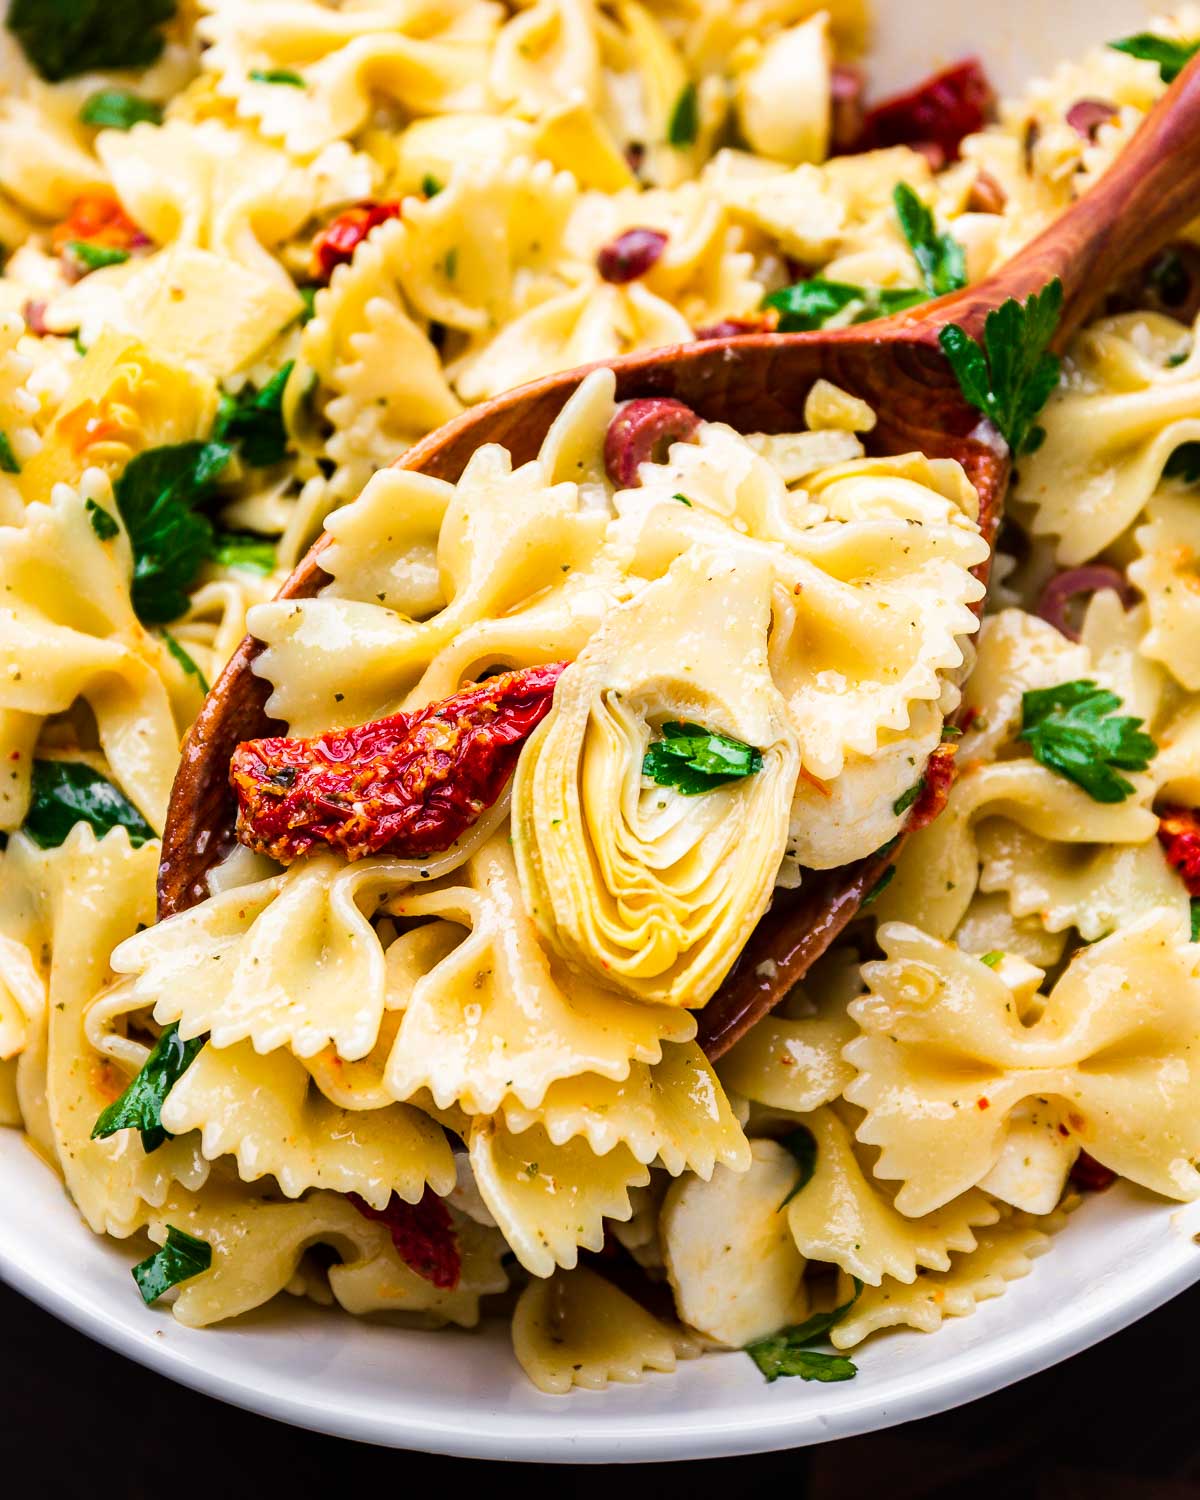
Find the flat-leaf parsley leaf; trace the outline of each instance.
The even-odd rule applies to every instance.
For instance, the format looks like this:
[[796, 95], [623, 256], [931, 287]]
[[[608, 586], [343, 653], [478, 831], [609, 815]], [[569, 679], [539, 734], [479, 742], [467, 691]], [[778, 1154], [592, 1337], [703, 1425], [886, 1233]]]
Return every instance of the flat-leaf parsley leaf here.
[[1138, 59], [1151, 61], [1158, 65], [1162, 81], [1170, 85], [1200, 48], [1200, 41], [1175, 41], [1146, 31], [1109, 43], [1109, 47]]
[[40, 848], [59, 848], [77, 822], [87, 822], [99, 839], [116, 827], [124, 827], [134, 848], [157, 836], [138, 810], [115, 785], [83, 762], [35, 760], [33, 764], [30, 804], [21, 830]]
[[145, 68], [156, 61], [165, 46], [161, 29], [176, 13], [176, 0], [92, 0], [11, 0], [6, 24], [39, 74], [51, 83], [87, 73]]
[[282, 414], [282, 397], [294, 363], [288, 360], [260, 391], [248, 383], [236, 396], [224, 395], [212, 436], [215, 441], [237, 444], [244, 462], [255, 467], [265, 467], [280, 462], [287, 453], [287, 435]]
[[124, 1129], [135, 1128], [139, 1130], [144, 1151], [150, 1154], [171, 1137], [161, 1124], [161, 1109], [167, 1095], [187, 1070], [207, 1039], [203, 1036], [185, 1042], [178, 1037], [178, 1023], [171, 1023], [162, 1032], [138, 1074], [133, 1078], [123, 1094], [99, 1115], [91, 1133], [92, 1138], [106, 1138]]
[[1006, 440], [1013, 456], [1036, 449], [1045, 434], [1034, 422], [1059, 380], [1060, 360], [1048, 350], [1059, 320], [1063, 297], [1061, 282], [1056, 278], [1022, 304], [1011, 298], [986, 316], [983, 348], [958, 325], [951, 324], [941, 330], [939, 340], [966, 400], [990, 419]]
[[171, 1288], [208, 1270], [212, 1262], [212, 1250], [209, 1244], [173, 1226], [167, 1226], [166, 1241], [158, 1251], [132, 1268], [132, 1273], [145, 1304], [150, 1305]]
[[847, 1302], [829, 1312], [816, 1314], [801, 1324], [786, 1328], [773, 1335], [746, 1346], [745, 1351], [754, 1361], [769, 1384], [781, 1376], [798, 1376], [805, 1380], [835, 1382], [854, 1378], [858, 1369], [849, 1358], [817, 1351], [813, 1346], [824, 1340], [828, 1333], [853, 1307], [862, 1291], [862, 1284], [856, 1277], [854, 1294]]
[[893, 191], [893, 200], [900, 226], [911, 249], [929, 293], [936, 297], [964, 287], [967, 283], [965, 253], [963, 245], [949, 232], [938, 233], [930, 210], [908, 184], [898, 182]]
[[1119, 771], [1144, 771], [1158, 750], [1154, 740], [1141, 730], [1142, 719], [1115, 714], [1122, 701], [1115, 693], [1083, 678], [1052, 687], [1024, 692], [1022, 700], [1022, 724], [1019, 737], [1030, 745], [1036, 761], [1080, 786], [1101, 804], [1122, 802], [1135, 788]]
[[924, 290], [909, 288], [879, 289], [815, 278], [792, 284], [764, 297], [762, 305], [776, 310], [778, 317], [776, 327], [778, 332], [799, 332], [816, 330], [830, 326], [836, 318], [843, 324], [859, 324], [898, 312], [927, 301], [929, 296]]
[[642, 767], [643, 774], [659, 785], [674, 787], [687, 796], [702, 794], [729, 781], [744, 778], [761, 770], [763, 762], [760, 751], [739, 741], [689, 722], [666, 722], [661, 727], [662, 738], [647, 748]]

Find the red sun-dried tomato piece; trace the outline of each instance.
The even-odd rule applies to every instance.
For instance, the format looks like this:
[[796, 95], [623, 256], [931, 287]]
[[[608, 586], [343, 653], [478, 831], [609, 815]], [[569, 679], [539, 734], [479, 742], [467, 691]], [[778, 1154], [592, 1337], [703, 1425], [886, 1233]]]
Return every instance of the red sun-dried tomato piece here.
[[672, 398], [650, 397], [630, 400], [613, 417], [605, 434], [604, 460], [607, 473], [613, 484], [622, 489], [639, 484], [638, 471], [640, 465], [665, 452], [670, 443], [689, 439], [700, 424], [700, 418], [690, 407]]
[[354, 1192], [346, 1195], [358, 1212], [368, 1219], [386, 1225], [398, 1255], [413, 1272], [440, 1289], [452, 1289], [457, 1286], [461, 1275], [461, 1257], [451, 1215], [443, 1200], [427, 1186], [420, 1201], [411, 1205], [394, 1193], [385, 1209], [375, 1209]]
[[1081, 1151], [1070, 1171], [1069, 1178], [1073, 1185], [1085, 1191], [1097, 1192], [1106, 1190], [1116, 1182], [1117, 1174], [1097, 1161], [1085, 1151]]
[[1191, 897], [1200, 897], [1200, 816], [1197, 811], [1180, 806], [1168, 806], [1159, 814], [1158, 836], [1164, 850], [1167, 862], [1179, 874]]
[[51, 244], [56, 254], [66, 254], [70, 245], [77, 242], [103, 249], [129, 252], [151, 245], [151, 240], [124, 211], [115, 195], [108, 190], [96, 189], [81, 194], [73, 201], [68, 217], [56, 224], [51, 231]]
[[400, 216], [401, 206], [399, 202], [364, 202], [340, 213], [316, 237], [313, 244], [313, 274], [315, 279], [327, 282], [336, 266], [350, 262], [358, 246], [371, 231], [383, 223]]
[[597, 254], [596, 263], [600, 276], [609, 283], [624, 284], [639, 278], [647, 273], [660, 258], [668, 241], [668, 236], [663, 232], [648, 228], [631, 228], [602, 247]]
[[286, 865], [321, 843], [353, 859], [382, 852], [417, 859], [449, 848], [499, 796], [512, 773], [524, 742], [550, 709], [555, 686], [564, 662], [500, 674], [474, 687], [418, 710], [306, 739], [272, 737], [241, 743], [232, 757], [229, 776], [238, 800], [237, 838], [247, 846]]
[[928, 825], [944, 810], [956, 773], [955, 759], [958, 747], [956, 742], [944, 742], [935, 747], [926, 764], [919, 793], [912, 806], [912, 811], [907, 827], [911, 832]]
[[904, 144], [917, 149], [934, 147], [943, 162], [957, 159], [963, 138], [982, 129], [993, 108], [995, 95], [979, 60], [970, 57], [929, 78], [910, 91], [884, 101], [867, 112], [860, 137], [854, 149], [860, 151]]

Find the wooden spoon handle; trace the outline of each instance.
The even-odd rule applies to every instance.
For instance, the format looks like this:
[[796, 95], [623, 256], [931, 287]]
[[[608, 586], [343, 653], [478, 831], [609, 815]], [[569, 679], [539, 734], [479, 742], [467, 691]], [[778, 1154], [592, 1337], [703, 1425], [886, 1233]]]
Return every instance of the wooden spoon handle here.
[[1064, 308], [1054, 344], [1060, 349], [1086, 320], [1100, 298], [1128, 272], [1144, 262], [1200, 213], [1200, 59], [1199, 55], [1188, 64], [1114, 163], [1095, 185], [1045, 231], [985, 281], [908, 316], [910, 323], [922, 320], [932, 336], [944, 325], [953, 321], [979, 339], [988, 312], [1011, 296], [1022, 302], [1057, 276], [1064, 286]]

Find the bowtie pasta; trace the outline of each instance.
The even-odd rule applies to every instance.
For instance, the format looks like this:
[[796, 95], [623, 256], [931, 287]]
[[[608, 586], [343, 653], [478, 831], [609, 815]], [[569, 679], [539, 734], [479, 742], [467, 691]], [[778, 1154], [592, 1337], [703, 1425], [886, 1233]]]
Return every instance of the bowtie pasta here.
[[[1122, 1178], [1168, 1200], [1200, 1197], [1200, 236], [1189, 232], [1119, 288], [1073, 342], [1016, 474], [994, 557], [971, 479], [957, 461], [886, 451], [855, 392], [818, 382], [799, 433], [740, 432], [656, 397], [618, 404], [610, 370], [588, 374], [529, 463], [481, 446], [455, 483], [390, 466], [409, 446], [472, 405], [546, 374], [691, 339], [862, 323], [988, 276], [1101, 177], [1200, 41], [1200, 8], [1062, 66], [999, 105], [975, 62], [876, 109], [863, 99], [870, 16], [860, 0], [226, 0], [128, 5], [130, 19], [59, 38], [31, 0], [10, 0], [0, 58], [0, 1123], [27, 1133], [93, 1231], [127, 1241], [140, 1294], [194, 1327], [234, 1318], [282, 1292], [431, 1327], [509, 1316], [518, 1365], [547, 1394], [638, 1380], [708, 1350], [746, 1349], [766, 1378], [850, 1379], [849, 1350], [885, 1326], [931, 1332], [1026, 1274], [1084, 1196]], [[239, 844], [211, 869], [207, 899], [156, 923], [155, 875], [182, 736], [246, 634], [280, 734], [238, 748]], [[778, 1007], [714, 1062], [697, 1026], [764, 917], [790, 890], [896, 848], [858, 917]], [[276, 597], [283, 580], [322, 532], [323, 585], [308, 598]]]

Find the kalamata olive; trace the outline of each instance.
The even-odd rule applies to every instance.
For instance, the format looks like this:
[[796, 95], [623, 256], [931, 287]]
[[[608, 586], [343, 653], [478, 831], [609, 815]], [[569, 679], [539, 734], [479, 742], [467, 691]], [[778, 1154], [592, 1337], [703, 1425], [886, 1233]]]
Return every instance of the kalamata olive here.
[[631, 400], [620, 409], [609, 424], [604, 443], [604, 462], [610, 481], [620, 489], [637, 485], [639, 464], [665, 454], [668, 444], [690, 438], [701, 420], [691, 408], [674, 399], [652, 397]]
[[1092, 98], [1082, 98], [1071, 105], [1065, 116], [1066, 122], [1078, 135], [1090, 141], [1094, 140], [1099, 126], [1116, 117], [1118, 113], [1118, 107], [1110, 101]]
[[1095, 564], [1066, 570], [1052, 577], [1044, 587], [1037, 603], [1036, 613], [1054, 626], [1063, 635], [1074, 642], [1080, 640], [1080, 632], [1069, 623], [1067, 612], [1072, 601], [1080, 596], [1093, 594], [1103, 589], [1114, 589], [1127, 609], [1137, 600], [1137, 593], [1120, 571], [1110, 566]]
[[634, 228], [626, 231], [601, 248], [596, 257], [597, 270], [605, 281], [616, 284], [625, 284], [641, 277], [651, 269], [661, 256], [669, 237], [660, 231], [647, 228]]

